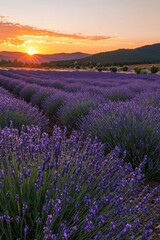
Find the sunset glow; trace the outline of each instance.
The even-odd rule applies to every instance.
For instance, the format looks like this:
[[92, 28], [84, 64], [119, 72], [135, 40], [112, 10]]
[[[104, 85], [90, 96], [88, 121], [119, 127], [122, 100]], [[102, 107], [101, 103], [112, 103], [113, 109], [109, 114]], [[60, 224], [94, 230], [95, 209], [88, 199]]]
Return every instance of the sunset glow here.
[[29, 0], [24, 2], [17, 0], [16, 4], [11, 0], [6, 0], [1, 3], [0, 22], [0, 51], [10, 51], [27, 52], [30, 56], [36, 53], [45, 54], [57, 53], [64, 52], [68, 53], [75, 52], [79, 52], [94, 53], [114, 50], [120, 48], [134, 48], [145, 45], [157, 43], [160, 41], [160, 31], [155, 27], [160, 21], [160, 13], [159, 15], [160, 4], [160, 0], [137, 0], [133, 1], [125, 0], [98, 0], [83, 0], [79, 1], [71, 0], [66, 1], [64, 0], [55, 1], [45, 0], [39, 0], [38, 4], [34, 1]]
[[26, 52], [31, 56], [37, 53], [36, 50], [32, 49], [30, 49]]

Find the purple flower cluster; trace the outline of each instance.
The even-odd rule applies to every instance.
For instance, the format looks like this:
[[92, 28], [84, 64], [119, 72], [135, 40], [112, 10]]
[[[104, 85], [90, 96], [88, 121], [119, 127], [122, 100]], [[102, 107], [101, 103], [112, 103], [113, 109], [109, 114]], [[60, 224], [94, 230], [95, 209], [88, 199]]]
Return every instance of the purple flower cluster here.
[[[114, 101], [128, 101], [133, 99], [140, 93], [145, 92], [149, 93], [151, 91], [160, 90], [160, 83], [158, 75], [146, 75], [124, 74], [89, 72], [78, 72], [74, 71], [70, 72], [64, 71], [63, 72], [57, 71], [41, 71], [9, 70], [11, 71], [0, 70], [0, 86], [2, 86], [17, 96], [23, 98], [25, 101], [30, 102], [35, 106], [37, 106], [45, 112], [51, 120], [57, 120], [57, 112], [61, 122], [72, 128], [77, 128], [78, 123], [80, 118], [88, 113], [88, 109], [91, 109], [99, 103], [99, 99], [103, 100], [103, 104], [109, 100]], [[84, 103], [83, 99], [88, 95], [88, 100]], [[82, 97], [81, 101], [79, 98], [80, 94]], [[147, 95], [143, 97], [147, 99]], [[58, 112], [61, 107], [61, 110], [58, 114]], [[140, 103], [140, 97], [138, 97]], [[79, 117], [76, 117], [77, 113]], [[74, 100], [77, 99], [77, 102]]]
[[[86, 136], [91, 133], [93, 137], [97, 136], [99, 140], [106, 144], [106, 151], [108, 152], [116, 146], [120, 148], [122, 152], [126, 150], [126, 160], [132, 162], [134, 167], [139, 165], [146, 155], [148, 159], [146, 166], [147, 173], [154, 178], [159, 178], [159, 162], [160, 142], [159, 137], [160, 125], [159, 121], [160, 111], [160, 75], [150, 75], [140, 74], [142, 75], [115, 73], [99, 72], [51, 71], [33, 70], [29, 71], [23, 70], [0, 70], [0, 85], [11, 92], [18, 97], [20, 97], [38, 107], [47, 115], [50, 120], [49, 126], [51, 129], [53, 124], [64, 125], [70, 129], [79, 129], [85, 131]], [[24, 108], [25, 103], [16, 100], [10, 102], [10, 110], [0, 115], [0, 126], [4, 127], [6, 123], [8, 126], [11, 119], [14, 123], [14, 126], [19, 127], [23, 124], [35, 124], [46, 125], [47, 121], [44, 116], [39, 117], [37, 110], [28, 105]], [[22, 109], [18, 112], [14, 108]]]
[[59, 90], [54, 92], [52, 93], [54, 94], [52, 94], [47, 98], [46, 99], [42, 105], [42, 108], [47, 115], [51, 120], [55, 120], [57, 117], [57, 113], [60, 108], [64, 103], [66, 98], [67, 98], [67, 93], [63, 91]]
[[137, 95], [136, 96], [134, 99], [134, 100], [137, 104], [141, 104], [150, 105], [155, 107], [159, 107], [160, 109], [160, 91], [158, 90], [154, 90], [156, 91], [151, 91], [143, 92]]
[[9, 126], [12, 121], [12, 125], [17, 128], [21, 128], [22, 125], [33, 125], [31, 124], [39, 125], [42, 129], [46, 129], [48, 122], [47, 118], [40, 113], [36, 107], [33, 107], [25, 102], [17, 99], [10, 95], [2, 94], [0, 92], [0, 127], [2, 127]]
[[96, 96], [95, 94], [95, 97], [91, 96], [89, 93], [85, 92], [83, 93], [78, 93], [72, 96], [70, 95], [67, 96], [63, 104], [59, 109], [57, 113], [58, 119], [61, 123], [71, 129], [77, 129], [80, 123], [80, 121], [83, 117], [87, 115], [91, 109], [95, 109], [100, 103], [105, 102], [104, 98], [100, 96]]
[[107, 90], [109, 91], [106, 91], [105, 98], [110, 100], [113, 101], [124, 101], [129, 100], [133, 98], [135, 94], [133, 90], [129, 89], [127, 85], [126, 87], [125, 85], [125, 84], [121, 86], [123, 87], [114, 88], [116, 87], [111, 87]]
[[16, 129], [12, 128], [5, 128], [0, 130], [0, 159], [1, 157], [0, 172], [0, 237], [3, 239], [44, 239], [48, 240], [59, 239], [104, 239], [108, 240], [113, 239], [141, 239], [146, 240], [151, 236], [157, 220], [160, 203], [160, 190], [159, 186], [150, 191], [148, 187], [144, 185], [144, 176], [142, 173], [143, 163], [133, 171], [131, 163], [125, 163], [123, 159], [119, 156], [119, 151], [118, 147], [106, 156], [104, 156], [104, 146], [95, 140], [93, 141], [88, 137], [84, 140], [82, 135], [74, 130], [68, 139], [66, 132], [55, 126], [53, 131], [53, 135], [49, 136], [45, 133], [42, 134], [39, 127], [23, 127], [21, 133]]
[[51, 89], [43, 87], [39, 88], [39, 89], [35, 94], [34, 93], [30, 101], [34, 106], [38, 106], [41, 110], [42, 108], [42, 106], [45, 101], [49, 96], [54, 95], [54, 93], [55, 91]]
[[121, 100], [125, 100], [133, 98], [138, 92], [150, 90], [160, 89], [159, 79], [158, 75], [147, 75], [122, 74], [108, 73], [86, 72], [72, 72], [44, 71], [26, 71], [22, 70], [2, 71], [1, 69], [0, 76], [0, 85], [12, 92], [12, 91], [19, 96], [20, 95], [28, 101], [29, 101], [31, 96], [42, 88], [46, 88], [69, 93], [77, 93], [87, 91], [97, 92], [101, 93], [110, 99]]
[[26, 84], [22, 89], [19, 94], [21, 98], [25, 100], [26, 102], [30, 102], [32, 96], [37, 93], [39, 87], [37, 85], [33, 84]]
[[158, 107], [154, 107], [151, 105], [139, 104], [135, 101], [125, 102], [111, 102], [101, 105], [96, 109], [90, 112], [82, 121], [80, 129], [85, 132], [86, 137], [89, 133], [93, 137], [97, 136], [101, 142], [105, 143], [107, 152], [111, 151], [111, 150], [117, 146], [121, 149], [122, 152], [126, 150], [126, 160], [131, 161], [134, 167], [138, 166], [143, 159], [147, 155], [148, 160], [146, 166], [146, 171], [149, 177], [155, 178], [159, 178], [160, 174], [160, 124], [159, 120], [160, 112]]
[[5, 95], [10, 96], [12, 95], [5, 89], [1, 87], [0, 88], [0, 94], [3, 95], [1, 94]]

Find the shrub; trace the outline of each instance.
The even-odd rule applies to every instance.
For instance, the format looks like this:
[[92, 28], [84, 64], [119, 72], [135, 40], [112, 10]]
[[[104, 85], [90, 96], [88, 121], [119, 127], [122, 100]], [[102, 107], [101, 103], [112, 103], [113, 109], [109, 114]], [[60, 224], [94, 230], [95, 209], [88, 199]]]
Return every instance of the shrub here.
[[116, 66], [112, 66], [109, 68], [111, 72], [117, 72], [118, 70]]
[[39, 91], [38, 91], [32, 96], [31, 100], [30, 100], [33, 105], [37, 106], [41, 109], [43, 104], [48, 97], [52, 94], [54, 94], [54, 91], [51, 90], [46, 88], [47, 89], [40, 88]]
[[159, 205], [160, 200], [158, 187], [150, 191], [148, 187], [144, 186], [144, 177], [140, 166], [133, 171], [131, 164], [124, 163], [122, 159], [118, 157], [118, 149], [112, 152], [104, 158], [103, 153], [103, 146], [95, 141], [93, 142], [88, 138], [84, 141], [82, 141], [83, 136], [74, 131], [69, 138], [59, 128], [55, 127], [53, 132], [53, 136], [49, 137], [46, 133], [40, 134], [40, 129], [37, 127], [27, 127], [27, 131], [23, 129], [20, 135], [16, 129], [11, 128], [7, 128], [0, 130], [1, 152], [0, 175], [0, 235], [1, 239], [72, 239], [147, 239], [151, 236], [158, 217]]
[[158, 72], [159, 70], [159, 68], [157, 66], [153, 65], [152, 65], [150, 69], [151, 73], [154, 74]]
[[130, 99], [133, 98], [134, 94], [132, 90], [131, 90], [126, 87], [122, 86], [123, 87], [117, 87], [109, 88], [107, 92], [106, 90], [106, 99], [108, 99], [112, 101], [125, 101]]
[[58, 118], [62, 124], [66, 126], [71, 129], [77, 129], [79, 124], [80, 119], [85, 116], [89, 113], [90, 108], [94, 106], [94, 101], [89, 94], [77, 94], [77, 96], [71, 97], [66, 98], [66, 99], [63, 104], [59, 110], [57, 114]]
[[102, 67], [99, 67], [97, 68], [98, 72], [102, 72], [103, 68], [102, 70]]
[[122, 69], [121, 67], [122, 71], [127, 72], [128, 70], [128, 66], [124, 65], [126, 66], [123, 66]]
[[141, 74], [150, 74], [150, 71], [148, 69], [144, 68], [141, 70]]
[[14, 98], [14, 97], [0, 94], [0, 127], [2, 127], [9, 126], [11, 121], [12, 121], [13, 126], [19, 129], [20, 129], [22, 125], [30, 125], [35, 124], [40, 126], [43, 130], [46, 129], [47, 125], [48, 125], [48, 121], [45, 116], [41, 115], [43, 114], [39, 112], [37, 108], [33, 107], [25, 102]]
[[20, 81], [13, 90], [13, 94], [14, 94], [19, 97], [20, 95], [21, 90], [24, 88], [25, 88], [26, 84], [27, 83], [23, 82]]
[[30, 102], [31, 97], [38, 91], [38, 86], [36, 85], [28, 84], [27, 86], [27, 83], [21, 91], [20, 90], [20, 95], [25, 101]]
[[0, 95], [4, 94], [3, 95], [11, 96], [11, 94], [5, 89], [1, 87], [0, 88]]
[[136, 74], [140, 74], [143, 69], [142, 67], [138, 67], [134, 68]]
[[139, 94], [134, 98], [134, 100], [137, 104], [141, 104], [150, 105], [156, 107], [160, 107], [160, 91], [158, 90], [156, 91], [146, 91]]
[[96, 69], [98, 72], [102, 72], [103, 68], [100, 64], [99, 67], [97, 64]]
[[81, 69], [81, 66], [77, 64], [75, 67], [77, 69]]
[[94, 66], [91, 64], [90, 63], [88, 67], [91, 69], [93, 69]]
[[56, 120], [57, 116], [57, 113], [59, 109], [63, 104], [67, 96], [67, 94], [65, 92], [57, 91], [45, 100], [42, 106], [42, 108], [46, 114], [47, 114], [50, 119], [55, 120]]
[[62, 81], [55, 81], [51, 83], [51, 87], [55, 88], [56, 89], [60, 89], [61, 90], [62, 88], [62, 91], [65, 87], [65, 83]]
[[9, 84], [8, 82], [6, 89], [7, 87], [7, 91], [8, 90], [11, 92], [13, 92], [14, 88], [19, 84], [19, 81], [17, 80], [13, 80], [13, 78], [10, 82], [9, 80]]
[[74, 84], [70, 83], [66, 85], [65, 90], [67, 92], [75, 93], [80, 92], [82, 88], [82, 84], [80, 83], [72, 83]]
[[146, 168], [146, 176], [149, 178], [160, 178], [160, 125], [159, 121], [160, 113], [158, 108], [156, 108], [142, 104], [136, 104], [138, 103], [133, 101], [131, 102], [109, 102], [104, 105], [100, 105], [97, 109], [90, 112], [90, 114], [85, 117], [82, 122], [81, 130], [85, 132], [86, 135], [91, 134], [92, 137], [97, 136], [99, 140], [106, 144], [106, 152], [108, 152], [116, 146], [118, 146], [122, 151], [126, 151], [126, 161], [131, 161], [134, 167], [138, 166], [144, 157], [147, 155], [148, 161]]

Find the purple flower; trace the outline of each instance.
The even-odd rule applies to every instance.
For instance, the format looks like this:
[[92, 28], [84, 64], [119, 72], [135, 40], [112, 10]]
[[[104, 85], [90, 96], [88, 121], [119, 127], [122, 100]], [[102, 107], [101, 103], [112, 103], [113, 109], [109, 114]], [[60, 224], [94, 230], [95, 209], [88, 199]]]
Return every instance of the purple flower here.
[[[3, 197], [0, 199], [1, 207], [0, 221], [4, 224], [8, 224], [14, 232], [16, 240], [23, 232], [28, 239], [40, 237], [50, 240], [55, 239], [85, 238], [96, 239], [127, 239], [128, 237], [145, 238], [153, 233], [149, 230], [155, 227], [158, 219], [160, 187], [152, 189], [144, 185], [144, 175], [142, 170], [144, 166], [144, 160], [137, 168], [133, 169], [131, 163], [126, 163], [122, 157], [123, 152], [118, 155], [116, 150], [112, 150], [109, 154], [104, 155], [104, 146], [94, 138], [93, 142], [90, 137], [85, 138], [81, 133], [74, 131], [68, 136], [66, 129], [62, 130], [55, 125], [52, 137], [46, 133], [41, 133], [40, 128], [36, 126], [30, 127], [23, 127], [21, 132], [12, 127], [8, 128], [0, 129], [0, 141], [1, 149], [0, 153], [1, 161], [1, 168], [5, 173], [2, 181], [5, 187], [0, 190]], [[8, 182], [12, 188], [8, 189]]]
[[27, 227], [29, 226], [25, 225], [24, 230], [25, 235], [27, 233], [29, 228]]
[[28, 208], [28, 207], [27, 203], [23, 203], [22, 210], [23, 215], [25, 215]]

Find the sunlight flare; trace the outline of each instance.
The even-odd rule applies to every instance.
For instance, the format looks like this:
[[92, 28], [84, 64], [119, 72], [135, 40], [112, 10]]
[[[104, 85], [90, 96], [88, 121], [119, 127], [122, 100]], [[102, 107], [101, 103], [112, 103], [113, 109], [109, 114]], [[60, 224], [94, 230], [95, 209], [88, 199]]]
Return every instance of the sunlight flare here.
[[32, 49], [30, 49], [26, 52], [31, 56], [37, 53], [36, 50]]

